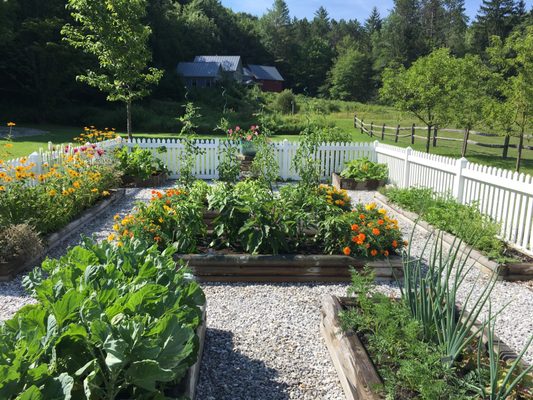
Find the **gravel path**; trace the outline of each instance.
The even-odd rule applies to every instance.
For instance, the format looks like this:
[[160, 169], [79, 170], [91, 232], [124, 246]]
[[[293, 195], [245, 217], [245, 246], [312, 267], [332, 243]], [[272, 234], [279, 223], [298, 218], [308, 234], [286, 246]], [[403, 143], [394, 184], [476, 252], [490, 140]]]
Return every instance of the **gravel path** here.
[[[319, 331], [319, 309], [322, 296], [330, 294], [345, 295], [347, 285], [307, 284], [202, 284], [207, 297], [207, 327], [205, 347], [198, 387], [198, 400], [253, 399], [345, 399], [327, 350]], [[492, 295], [492, 302], [494, 311], [510, 301], [506, 311], [497, 320], [497, 332], [506, 343], [519, 351], [533, 330], [533, 292], [521, 283], [497, 282]], [[68, 247], [79, 242], [79, 234], [93, 235], [102, 240], [112, 231], [113, 217], [116, 213], [123, 215], [128, 214], [137, 200], [149, 200], [151, 193], [150, 189], [129, 189], [125, 198], [116, 204], [96, 220], [82, 227], [79, 232], [64, 241], [51, 255], [55, 257], [62, 255]], [[8, 318], [21, 306], [31, 301], [22, 291], [20, 275], [16, 280], [6, 283], [0, 283], [0, 320]], [[420, 254], [427, 235], [417, 229], [413, 238], [412, 244], [415, 254]], [[353, 199], [367, 202], [372, 200], [374, 192], [349, 192]], [[377, 289], [386, 293], [399, 293], [394, 283], [380, 283]], [[413, 225], [400, 219], [400, 225], [405, 236], [409, 237]], [[482, 283], [476, 281], [477, 273], [471, 273], [466, 282], [480, 290]], [[527, 360], [533, 362], [533, 348], [527, 352]], [[481, 275], [482, 282], [487, 280]]]

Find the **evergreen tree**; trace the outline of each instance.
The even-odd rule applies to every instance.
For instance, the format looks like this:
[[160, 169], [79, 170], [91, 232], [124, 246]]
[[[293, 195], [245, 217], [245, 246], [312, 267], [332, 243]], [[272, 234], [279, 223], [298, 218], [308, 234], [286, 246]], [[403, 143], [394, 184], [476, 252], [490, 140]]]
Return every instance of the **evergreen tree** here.
[[504, 39], [509, 35], [515, 22], [515, 16], [516, 6], [514, 0], [483, 0], [472, 28], [472, 51], [479, 54], [482, 53], [489, 44], [491, 36], [497, 36]]
[[468, 17], [465, 13], [465, 4], [464, 0], [444, 0], [445, 14], [445, 46], [451, 49], [452, 54], [461, 56], [466, 53], [466, 35], [468, 24]]
[[445, 44], [445, 30], [446, 26], [445, 15], [446, 12], [442, 0], [421, 0], [421, 23], [423, 38], [428, 49], [432, 50], [441, 47]]
[[328, 12], [325, 8], [321, 6], [315, 13], [314, 18], [312, 22], [313, 29], [313, 33], [318, 36], [322, 38], [326, 38], [329, 34], [331, 30], [331, 24]]
[[376, 6], [375, 8], [375, 5], [372, 9], [371, 13], [364, 23], [364, 27], [367, 34], [370, 36], [375, 32], [381, 30], [382, 26], [382, 20], [379, 12]]

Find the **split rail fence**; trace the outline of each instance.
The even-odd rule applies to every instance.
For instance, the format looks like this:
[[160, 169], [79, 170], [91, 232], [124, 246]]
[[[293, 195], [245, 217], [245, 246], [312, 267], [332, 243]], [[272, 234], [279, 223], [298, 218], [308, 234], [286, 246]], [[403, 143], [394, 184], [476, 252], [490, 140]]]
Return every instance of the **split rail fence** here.
[[[344, 163], [350, 160], [365, 157], [389, 165], [389, 182], [402, 188], [413, 187], [429, 187], [439, 194], [452, 196], [458, 201], [465, 204], [476, 203], [481, 211], [501, 224], [500, 237], [511, 245], [533, 256], [533, 180], [532, 176], [498, 168], [472, 163], [464, 158], [458, 159], [430, 154], [386, 144], [376, 141], [371, 143], [324, 143], [319, 147], [317, 156], [320, 160], [324, 179], [330, 178], [332, 172], [338, 172], [343, 169]], [[171, 178], [178, 178], [184, 150], [183, 143], [175, 139], [135, 139], [131, 141], [116, 139], [96, 144], [103, 150], [125, 145], [132, 147], [137, 146], [151, 150], [153, 155], [161, 159], [168, 167]], [[217, 179], [221, 145], [223, 140], [217, 139], [197, 140], [198, 147], [203, 150], [196, 158], [195, 175], [202, 179]], [[285, 180], [298, 180], [292, 164], [300, 143], [286, 141], [273, 143], [281, 178]], [[8, 161], [11, 165], [26, 165], [31, 162], [35, 163], [34, 172], [40, 173], [43, 163], [59, 162], [67, 154], [76, 151], [74, 146], [59, 146], [56, 150], [35, 152], [27, 158]]]

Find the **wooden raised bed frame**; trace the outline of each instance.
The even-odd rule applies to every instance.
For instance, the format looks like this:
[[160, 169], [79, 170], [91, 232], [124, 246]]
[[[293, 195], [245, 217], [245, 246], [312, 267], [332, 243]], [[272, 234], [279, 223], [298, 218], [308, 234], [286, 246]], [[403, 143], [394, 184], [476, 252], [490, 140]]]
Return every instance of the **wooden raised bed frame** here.
[[[325, 296], [322, 301], [320, 328], [339, 378], [347, 400], [380, 400], [384, 398], [375, 392], [375, 388], [381, 386], [383, 382], [365, 347], [355, 332], [346, 332], [342, 330], [338, 314], [343, 309], [347, 299], [334, 296]], [[495, 336], [494, 342], [501, 359], [508, 360], [516, 359], [517, 354]], [[487, 332], [483, 331], [482, 341], [487, 342]], [[473, 328], [474, 333], [481, 325], [478, 321]], [[522, 360], [520, 364], [522, 368], [527, 368], [527, 364]]]
[[366, 266], [372, 269], [378, 281], [388, 281], [402, 278], [403, 274], [401, 258], [397, 255], [388, 259], [376, 260], [358, 259], [342, 255], [265, 255], [231, 254], [222, 255], [212, 254], [188, 254], [177, 257], [186, 262], [199, 282], [351, 282], [350, 268], [361, 269]]
[[196, 361], [194, 365], [190, 367], [185, 378], [185, 391], [184, 395], [189, 399], [194, 400], [196, 395], [196, 388], [199, 377], [200, 369], [204, 346], [206, 330], [206, 312], [207, 302], [202, 308], [202, 319], [201, 324], [197, 327], [196, 332], [199, 339], [199, 343], [198, 356]]
[[8, 263], [0, 264], [0, 281], [7, 281], [12, 279], [19, 273], [34, 266], [43, 260], [47, 253], [56, 247], [68, 236], [78, 229], [82, 225], [101, 214], [110, 206], [124, 197], [125, 193], [125, 189], [114, 189], [110, 191], [110, 195], [94, 204], [93, 206], [83, 212], [75, 219], [58, 231], [49, 235], [44, 241], [44, 249], [40, 254], [24, 263], [20, 263], [15, 260]]
[[357, 181], [354, 179], [341, 177], [338, 173], [332, 173], [332, 184], [336, 189], [351, 190], [376, 190], [380, 187], [386, 185], [386, 180], [381, 180], [375, 179], [364, 181]]
[[[470, 246], [463, 243], [460, 249], [465, 253], [469, 253], [474, 265], [483, 272], [489, 275], [496, 275], [497, 279], [509, 281], [521, 281], [533, 279], [533, 263], [527, 263], [521, 262], [501, 264], [491, 260], [481, 253]], [[429, 233], [433, 233], [438, 230], [426, 222], [419, 219], [417, 214], [403, 210], [398, 206], [389, 202], [386, 196], [376, 192], [375, 199], [384, 206], [410, 223], [415, 224], [419, 228]], [[459, 244], [459, 239], [455, 236], [449, 233], [443, 232], [442, 237], [445, 246], [450, 247], [454, 241]]]

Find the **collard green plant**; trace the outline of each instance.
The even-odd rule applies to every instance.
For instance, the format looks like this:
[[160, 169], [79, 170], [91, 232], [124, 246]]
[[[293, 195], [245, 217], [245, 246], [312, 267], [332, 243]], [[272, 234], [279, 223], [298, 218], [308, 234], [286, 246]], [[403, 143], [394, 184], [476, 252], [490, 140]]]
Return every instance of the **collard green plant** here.
[[104, 399], [127, 398], [164, 398], [167, 389], [181, 380], [196, 359], [198, 340], [194, 331], [201, 321], [200, 305], [206, 301], [198, 284], [186, 279], [184, 269], [176, 270], [171, 248], [160, 253], [155, 246], [149, 247], [136, 240], [128, 241], [121, 247], [105, 241], [97, 244], [87, 239], [83, 245], [75, 247], [59, 260], [47, 260], [24, 280], [24, 285], [38, 303], [24, 307], [10, 320], [0, 327], [0, 397], [4, 399], [95, 398]]
[[345, 163], [345, 168], [340, 175], [345, 178], [353, 179], [359, 182], [362, 182], [370, 180], [386, 180], [388, 177], [388, 167], [386, 164], [382, 164], [370, 161], [368, 158], [364, 157], [360, 159], [355, 159]]
[[115, 149], [114, 154], [115, 158], [118, 160], [120, 168], [124, 173], [126, 175], [136, 177], [143, 180], [147, 179], [151, 176], [161, 173], [167, 172], [167, 168], [161, 160], [153, 156], [149, 149], [142, 149], [137, 145], [131, 149], [127, 146]]

